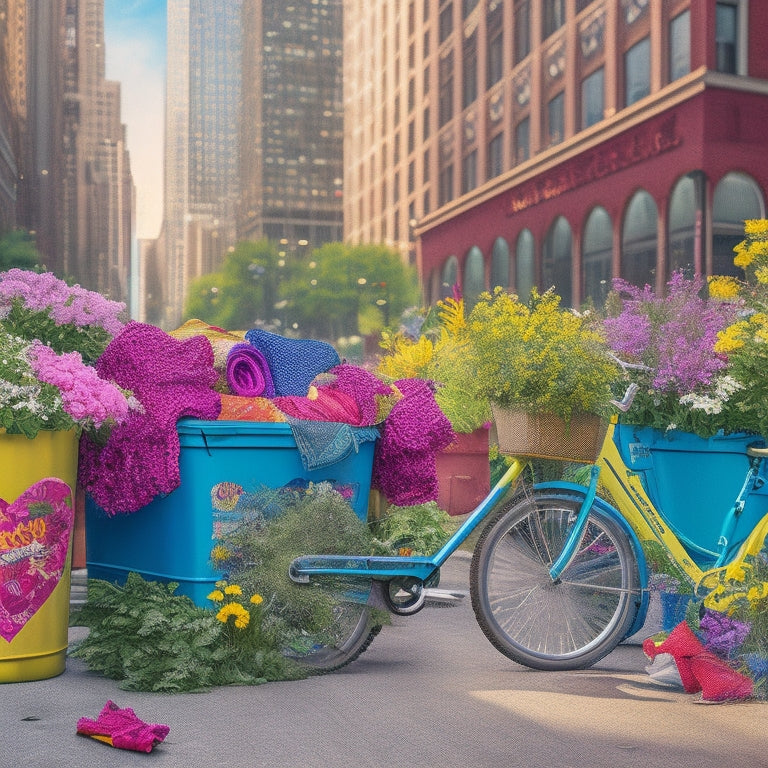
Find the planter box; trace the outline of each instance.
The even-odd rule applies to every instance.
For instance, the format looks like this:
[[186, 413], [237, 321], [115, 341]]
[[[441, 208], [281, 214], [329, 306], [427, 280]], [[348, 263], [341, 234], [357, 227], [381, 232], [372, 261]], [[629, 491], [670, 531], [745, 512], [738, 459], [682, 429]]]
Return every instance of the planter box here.
[[576, 414], [568, 423], [553, 414], [531, 414], [491, 404], [497, 435], [500, 452], [507, 455], [569, 461], [594, 462], [599, 454], [607, 429], [607, 423], [597, 416], [590, 414]]
[[[647, 427], [617, 424], [614, 439], [627, 467], [638, 474], [645, 490], [657, 509], [662, 510], [668, 524], [678, 537], [688, 538], [696, 546], [711, 550], [716, 549], [724, 516], [732, 505], [744, 482], [750, 461], [746, 453], [747, 446], [761, 440], [760, 436], [741, 434], [701, 438], [693, 434], [672, 430], [665, 432]], [[768, 510], [768, 482], [748, 498], [733, 539], [741, 538], [752, 529]], [[701, 564], [707, 565], [706, 557]]]
[[456, 438], [447, 448], [436, 455], [436, 466], [439, 485], [437, 504], [451, 515], [463, 515], [469, 513], [483, 500], [490, 490], [489, 435], [489, 429], [481, 428], [471, 433], [457, 433]]
[[183, 419], [178, 424], [181, 451], [179, 460], [181, 483], [170, 495], [158, 498], [133, 514], [109, 516], [88, 498], [86, 505], [86, 550], [88, 577], [123, 583], [129, 572], [138, 572], [144, 579], [179, 582], [178, 593], [189, 595], [197, 605], [210, 606], [206, 598], [221, 575], [211, 567], [210, 553], [221, 527], [237, 522], [236, 514], [214, 509], [211, 502], [211, 491], [221, 483], [235, 483], [247, 491], [263, 487], [278, 488], [288, 485], [305, 485], [310, 482], [330, 481], [345, 495], [361, 520], [366, 520], [375, 442], [362, 442], [357, 452], [321, 470], [306, 471], [289, 425], [285, 423], [236, 422]]

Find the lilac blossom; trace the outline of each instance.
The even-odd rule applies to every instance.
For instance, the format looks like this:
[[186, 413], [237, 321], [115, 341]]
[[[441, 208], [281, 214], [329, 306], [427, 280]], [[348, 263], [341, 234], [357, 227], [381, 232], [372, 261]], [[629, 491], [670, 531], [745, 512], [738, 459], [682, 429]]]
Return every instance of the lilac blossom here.
[[100, 378], [95, 369], [83, 363], [81, 355], [75, 352], [58, 355], [49, 347], [37, 342], [30, 347], [29, 357], [32, 369], [39, 380], [57, 387], [60, 392], [64, 410], [79, 424], [91, 423], [97, 429], [109, 421], [120, 423], [127, 417], [129, 408], [125, 395], [113, 384]]
[[705, 609], [704, 615], [700, 620], [700, 629], [703, 635], [705, 647], [724, 658], [729, 658], [734, 652], [740, 648], [750, 631], [752, 625], [732, 618], [722, 612]]

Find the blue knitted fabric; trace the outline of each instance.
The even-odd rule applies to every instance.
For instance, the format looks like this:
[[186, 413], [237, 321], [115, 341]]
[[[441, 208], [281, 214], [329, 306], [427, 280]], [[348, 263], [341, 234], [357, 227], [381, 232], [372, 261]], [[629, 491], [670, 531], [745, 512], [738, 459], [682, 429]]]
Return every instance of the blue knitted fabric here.
[[332, 345], [322, 341], [305, 339], [291, 339], [259, 329], [252, 329], [246, 333], [245, 337], [248, 342], [262, 352], [267, 361], [274, 385], [276, 396], [292, 395], [306, 397], [310, 385], [316, 376], [341, 363], [338, 354]]
[[298, 419], [287, 417], [294, 438], [305, 469], [310, 471], [327, 467], [344, 459], [352, 453], [357, 453], [361, 443], [378, 439], [380, 433], [376, 427], [353, 427], [348, 424]]

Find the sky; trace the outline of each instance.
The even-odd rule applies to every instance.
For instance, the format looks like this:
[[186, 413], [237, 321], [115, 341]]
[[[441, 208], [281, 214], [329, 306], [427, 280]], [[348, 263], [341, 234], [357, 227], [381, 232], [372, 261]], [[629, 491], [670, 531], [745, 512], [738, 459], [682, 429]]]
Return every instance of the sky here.
[[127, 126], [127, 140], [137, 197], [136, 232], [138, 238], [154, 238], [158, 236], [162, 220], [165, 62], [166, 46], [166, 0], [105, 0], [106, 77], [121, 82], [121, 119]]

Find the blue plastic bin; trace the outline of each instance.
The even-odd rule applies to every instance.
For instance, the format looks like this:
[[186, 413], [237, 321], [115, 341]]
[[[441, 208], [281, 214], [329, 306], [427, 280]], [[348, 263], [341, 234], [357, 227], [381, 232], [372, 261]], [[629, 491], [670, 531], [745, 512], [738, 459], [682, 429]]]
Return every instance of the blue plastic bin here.
[[[762, 444], [761, 436], [741, 433], [702, 438], [690, 433], [673, 430], [665, 432], [653, 428], [618, 424], [615, 434], [615, 441], [628, 468], [637, 472], [650, 499], [663, 514], [671, 528], [704, 549], [716, 550], [724, 517], [731, 507], [743, 485], [750, 461], [746, 453], [747, 446], [754, 443]], [[749, 533], [768, 510], [768, 482], [748, 499], [735, 532], [738, 539]]]
[[330, 481], [345, 495], [361, 521], [367, 520], [369, 496], [375, 441], [361, 442], [357, 452], [323, 469], [311, 471], [305, 469], [288, 423], [272, 423], [183, 419], [177, 424], [181, 447], [179, 460], [181, 485], [167, 496], [154, 499], [151, 503], [132, 514], [109, 516], [89, 498], [86, 503], [86, 560], [88, 577], [123, 583], [129, 572], [138, 572], [144, 579], [179, 582], [178, 593], [189, 595], [197, 605], [210, 607], [206, 599], [220, 575], [211, 567], [210, 554], [219, 527], [231, 521], [231, 514], [214, 510], [211, 501], [211, 490], [221, 482], [237, 483], [246, 491], [263, 487], [278, 488], [289, 484]]

